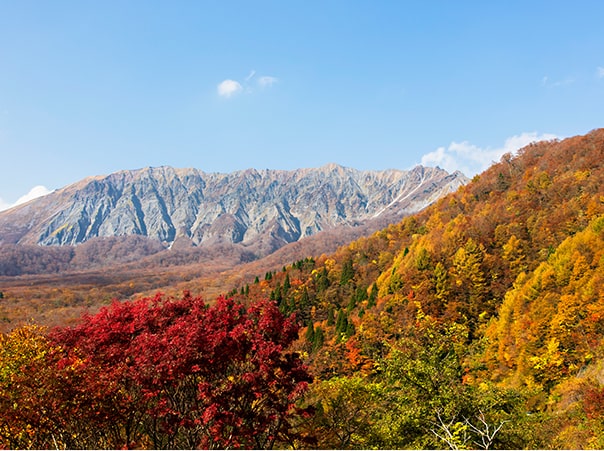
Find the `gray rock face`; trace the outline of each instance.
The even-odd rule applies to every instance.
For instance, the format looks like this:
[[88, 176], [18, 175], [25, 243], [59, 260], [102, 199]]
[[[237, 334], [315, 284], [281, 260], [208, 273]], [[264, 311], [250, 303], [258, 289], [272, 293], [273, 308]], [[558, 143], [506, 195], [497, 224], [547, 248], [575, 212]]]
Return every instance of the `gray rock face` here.
[[458, 172], [450, 174], [441, 169], [418, 166], [411, 170], [360, 171], [331, 164], [317, 169], [303, 169], [291, 171], [249, 169], [228, 174], [206, 173], [196, 169], [180, 169], [161, 167], [119, 172], [106, 176], [91, 177], [20, 206], [0, 213], [0, 244], [76, 245], [94, 237], [136, 235], [157, 239], [169, 245], [177, 239], [187, 239], [194, 245], [222, 243], [238, 243], [249, 245], [261, 240], [271, 240], [275, 248], [323, 230], [342, 225], [351, 225], [387, 214], [405, 215], [416, 212], [467, 182], [467, 178]]

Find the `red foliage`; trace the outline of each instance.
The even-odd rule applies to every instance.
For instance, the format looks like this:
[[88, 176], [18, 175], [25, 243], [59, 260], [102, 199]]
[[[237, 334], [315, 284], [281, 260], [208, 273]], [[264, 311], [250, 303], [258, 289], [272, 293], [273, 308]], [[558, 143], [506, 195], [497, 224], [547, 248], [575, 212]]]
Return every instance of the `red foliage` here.
[[585, 395], [584, 399], [583, 408], [588, 418], [593, 420], [604, 421], [604, 388], [590, 388]]
[[285, 318], [274, 303], [262, 300], [247, 307], [230, 299], [219, 298], [214, 305], [210, 306], [186, 292], [182, 300], [164, 299], [161, 295], [132, 302], [116, 303], [94, 315], [86, 317], [80, 326], [55, 331], [52, 336], [56, 344], [67, 350], [59, 366], [67, 368], [80, 359], [78, 390], [88, 398], [80, 407], [87, 408], [87, 415], [115, 425], [120, 424], [121, 443], [111, 442], [111, 446], [149, 445], [155, 448], [201, 447], [220, 448], [269, 448], [289, 430], [287, 419], [294, 409], [294, 403], [305, 390], [311, 379], [298, 356], [284, 351], [297, 336], [298, 327], [293, 318]]

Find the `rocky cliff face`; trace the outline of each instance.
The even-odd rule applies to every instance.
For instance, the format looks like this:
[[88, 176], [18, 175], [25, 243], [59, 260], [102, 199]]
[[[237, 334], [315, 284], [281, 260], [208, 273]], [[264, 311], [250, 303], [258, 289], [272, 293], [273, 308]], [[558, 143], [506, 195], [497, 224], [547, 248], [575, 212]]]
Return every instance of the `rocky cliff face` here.
[[461, 173], [450, 174], [438, 168], [417, 167], [409, 171], [360, 171], [331, 164], [320, 168], [289, 171], [251, 169], [228, 174], [206, 173], [196, 169], [177, 169], [169, 167], [147, 168], [88, 178], [25, 204], [0, 213], [0, 244], [76, 245], [95, 237], [138, 235], [156, 239], [169, 246], [176, 242], [195, 246], [220, 243], [240, 243], [247, 246], [264, 241], [266, 247], [274, 249], [320, 231], [343, 225], [352, 225], [385, 215], [403, 216], [419, 210], [468, 181]]

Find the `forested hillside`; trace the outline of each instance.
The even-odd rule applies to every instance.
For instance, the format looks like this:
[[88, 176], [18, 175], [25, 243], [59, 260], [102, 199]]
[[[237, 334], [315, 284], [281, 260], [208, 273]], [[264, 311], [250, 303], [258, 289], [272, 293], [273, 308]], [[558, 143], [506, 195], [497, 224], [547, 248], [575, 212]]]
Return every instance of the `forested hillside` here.
[[[310, 257], [263, 274], [236, 288], [211, 308], [187, 295], [181, 300], [146, 299], [135, 303], [115, 304], [77, 326], [49, 332], [30, 326], [4, 335], [0, 367], [0, 402], [4, 402], [0, 439], [7, 447], [25, 447], [64, 446], [119, 446], [182, 447], [203, 446], [355, 448], [604, 448], [604, 169], [604, 129], [580, 137], [534, 144], [504, 158], [464, 187], [421, 212], [368, 237], [354, 241], [333, 254]], [[81, 407], [92, 420], [86, 426], [67, 420], [41, 421], [40, 408], [74, 414]], [[256, 348], [271, 355], [264, 363], [250, 358]], [[15, 406], [20, 400], [35, 399], [21, 411]], [[207, 394], [224, 393], [227, 404]], [[86, 385], [101, 373], [101, 385]], [[110, 424], [113, 437], [101, 436]], [[33, 423], [27, 409], [39, 416]], [[239, 432], [242, 441], [228, 441]], [[155, 351], [166, 361], [154, 360]], [[186, 333], [182, 319], [192, 327]]]
[[[508, 155], [466, 186], [426, 210], [384, 230], [345, 246], [333, 255], [305, 261], [268, 275], [269, 281], [243, 287], [244, 295], [276, 298], [284, 312], [297, 312], [305, 323], [298, 346], [307, 356], [317, 380], [312, 386], [325, 411], [320, 421], [325, 428], [325, 447], [445, 447], [449, 445], [480, 447], [488, 424], [490, 432], [501, 426], [490, 446], [517, 447], [602, 447], [604, 411], [604, 372], [602, 364], [604, 331], [603, 258], [604, 185], [604, 129], [586, 135], [560, 141], [533, 144], [521, 150], [517, 156]], [[356, 411], [370, 412], [349, 435], [343, 431], [359, 420]], [[351, 407], [349, 421], [330, 417]]]

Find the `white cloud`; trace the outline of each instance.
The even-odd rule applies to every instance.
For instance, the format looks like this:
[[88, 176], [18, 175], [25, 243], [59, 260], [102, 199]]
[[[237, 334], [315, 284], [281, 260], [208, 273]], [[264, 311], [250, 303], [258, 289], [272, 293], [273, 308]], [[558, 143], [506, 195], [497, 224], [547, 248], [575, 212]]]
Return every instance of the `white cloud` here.
[[269, 87], [278, 82], [278, 80], [276, 77], [268, 76], [261, 76], [258, 80], [258, 84], [262, 87]]
[[219, 95], [228, 98], [238, 93], [243, 90], [242, 86], [239, 82], [230, 79], [226, 79], [219, 84], [217, 88]]
[[37, 198], [48, 194], [52, 192], [44, 186], [39, 185], [34, 187], [26, 194], [22, 196], [13, 204], [9, 204], [0, 198], [0, 211], [2, 211], [24, 203]]
[[259, 88], [266, 88], [270, 87], [279, 81], [276, 77], [266, 75], [257, 77], [257, 73], [256, 70], [251, 70], [249, 74], [244, 78], [243, 82], [230, 79], [226, 79], [217, 85], [217, 91], [220, 96], [228, 98], [237, 94], [245, 90], [246, 93], [251, 93], [255, 90], [251, 87], [252, 79], [256, 78], [256, 83]]
[[427, 166], [438, 166], [450, 172], [458, 170], [470, 177], [483, 171], [495, 162], [499, 161], [504, 154], [509, 153], [514, 153], [519, 149], [533, 142], [556, 139], [559, 138], [555, 135], [551, 134], [542, 134], [540, 135], [535, 132], [525, 133], [513, 136], [506, 140], [503, 146], [496, 148], [481, 148], [466, 141], [459, 143], [453, 142], [447, 147], [440, 147], [434, 151], [424, 155], [421, 160], [421, 164]]
[[597, 70], [597, 77], [600, 78], [604, 78], [604, 67], [598, 67]]
[[15, 205], [19, 205], [27, 202], [36, 198], [44, 196], [51, 193], [49, 189], [41, 185], [37, 185], [31, 189], [28, 193], [22, 196], [16, 201]]

